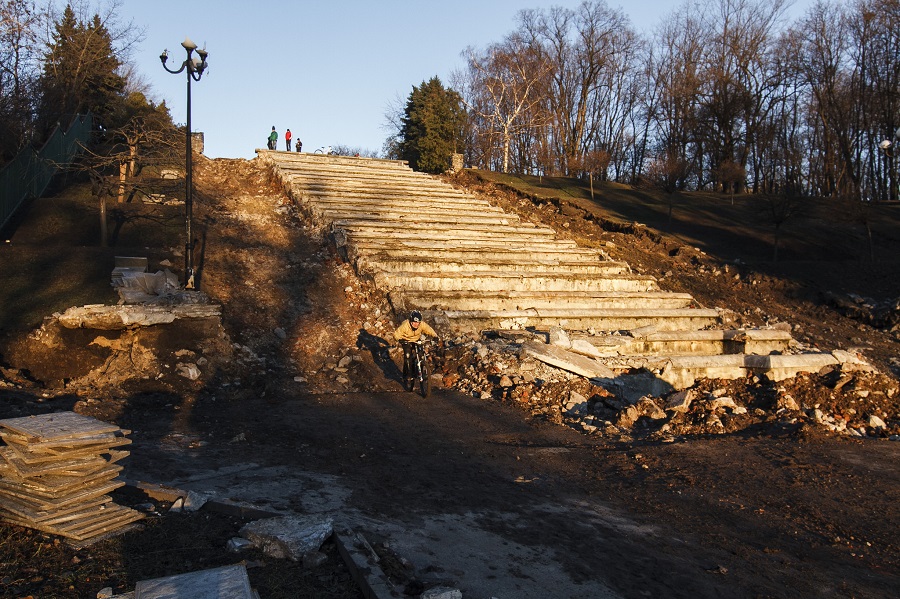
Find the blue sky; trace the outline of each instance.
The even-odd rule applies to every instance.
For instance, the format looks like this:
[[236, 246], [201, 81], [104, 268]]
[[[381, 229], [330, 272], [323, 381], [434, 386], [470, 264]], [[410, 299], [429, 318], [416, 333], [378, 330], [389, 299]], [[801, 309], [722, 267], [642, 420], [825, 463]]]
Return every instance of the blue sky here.
[[[342, 145], [380, 151], [388, 132], [384, 129], [385, 113], [398, 96], [404, 101], [414, 86], [436, 75], [447, 84], [451, 72], [464, 66], [460, 54], [468, 45], [481, 48], [498, 41], [515, 27], [515, 15], [523, 8], [576, 7], [581, 0], [456, 0], [448, 2], [389, 0], [309, 0], [281, 1], [257, 0], [121, 0], [119, 19], [145, 28], [145, 38], [133, 51], [133, 62], [151, 87], [155, 101], [165, 100], [176, 123], [186, 122], [186, 77], [164, 72], [158, 57], [163, 49], [169, 49], [169, 67], [180, 65], [186, 55], [180, 44], [187, 36], [209, 52], [209, 69], [200, 82], [192, 83], [192, 129], [205, 134], [205, 155], [212, 157], [253, 158], [274, 124], [277, 128], [281, 150], [285, 128], [290, 128], [295, 139], [302, 139], [305, 152], [326, 145]], [[649, 32], [680, 3], [672, 0], [632, 0], [620, 3], [638, 30]], [[813, 0], [797, 0], [789, 15], [799, 15]], [[609, 6], [620, 6], [616, 0], [608, 0]]]

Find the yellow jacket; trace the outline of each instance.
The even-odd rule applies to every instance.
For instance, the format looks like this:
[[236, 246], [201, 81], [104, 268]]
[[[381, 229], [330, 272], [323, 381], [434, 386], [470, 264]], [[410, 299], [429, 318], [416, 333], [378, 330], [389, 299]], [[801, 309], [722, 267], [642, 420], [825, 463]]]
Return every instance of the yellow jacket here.
[[417, 342], [423, 334], [437, 338], [438, 336], [436, 332], [424, 321], [420, 322], [418, 329], [413, 329], [409, 322], [408, 318], [394, 331], [394, 338], [398, 343], [402, 341], [413, 342]]

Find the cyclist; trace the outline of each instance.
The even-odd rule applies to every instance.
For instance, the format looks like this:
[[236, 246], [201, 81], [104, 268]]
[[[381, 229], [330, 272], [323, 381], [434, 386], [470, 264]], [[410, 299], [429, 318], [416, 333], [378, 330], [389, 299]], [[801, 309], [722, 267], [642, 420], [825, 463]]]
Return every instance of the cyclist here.
[[423, 322], [421, 313], [417, 310], [413, 310], [408, 317], [394, 332], [394, 337], [403, 349], [404, 357], [403, 374], [405, 383], [407, 388], [411, 388], [413, 383], [411, 359], [412, 348], [411, 344], [418, 342], [422, 334], [433, 337], [437, 339], [438, 335], [428, 323]]

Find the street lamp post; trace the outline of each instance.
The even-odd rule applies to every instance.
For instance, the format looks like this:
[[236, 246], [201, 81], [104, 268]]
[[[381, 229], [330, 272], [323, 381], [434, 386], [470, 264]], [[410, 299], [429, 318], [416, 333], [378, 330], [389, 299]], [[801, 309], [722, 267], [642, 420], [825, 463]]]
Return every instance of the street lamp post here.
[[[197, 45], [187, 37], [182, 44], [187, 53], [187, 58], [177, 70], [170, 69], [167, 65], [168, 54], [166, 49], [159, 57], [164, 68], [169, 73], [178, 74], [186, 70], [187, 83], [186, 154], [185, 191], [185, 215], [187, 239], [185, 246], [185, 289], [195, 289], [193, 256], [194, 244], [192, 229], [192, 145], [191, 122], [191, 82], [200, 80], [207, 66], [207, 60], [208, 53], [203, 49], [198, 49]], [[195, 50], [198, 56], [191, 56]]]
[[880, 142], [878, 146], [884, 153], [887, 158], [888, 164], [889, 192], [887, 197], [891, 200], [896, 199], [897, 190], [894, 179], [895, 177], [893, 163], [895, 150], [898, 142], [900, 144], [900, 127], [894, 133], [894, 140], [885, 139]]

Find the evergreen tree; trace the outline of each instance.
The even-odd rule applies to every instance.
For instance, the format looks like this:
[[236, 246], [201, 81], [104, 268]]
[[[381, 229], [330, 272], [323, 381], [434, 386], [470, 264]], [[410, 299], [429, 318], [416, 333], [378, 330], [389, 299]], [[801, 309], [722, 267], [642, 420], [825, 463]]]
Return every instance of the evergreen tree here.
[[399, 153], [401, 158], [408, 161], [415, 170], [439, 174], [448, 168], [451, 154], [462, 150], [466, 115], [460, 95], [451, 89], [445, 88], [436, 76], [412, 90], [407, 102], [400, 133]]
[[43, 76], [41, 81], [42, 95], [39, 113], [39, 119], [45, 133], [49, 132], [57, 122], [67, 122], [73, 114], [91, 112], [102, 128], [116, 127], [118, 123], [110, 122], [110, 117], [120, 110], [120, 105], [124, 100], [125, 80], [119, 73], [120, 62], [114, 49], [112, 37], [100, 17], [96, 15], [88, 22], [79, 22], [71, 5], [67, 5], [60, 20], [56, 23], [44, 62]]

